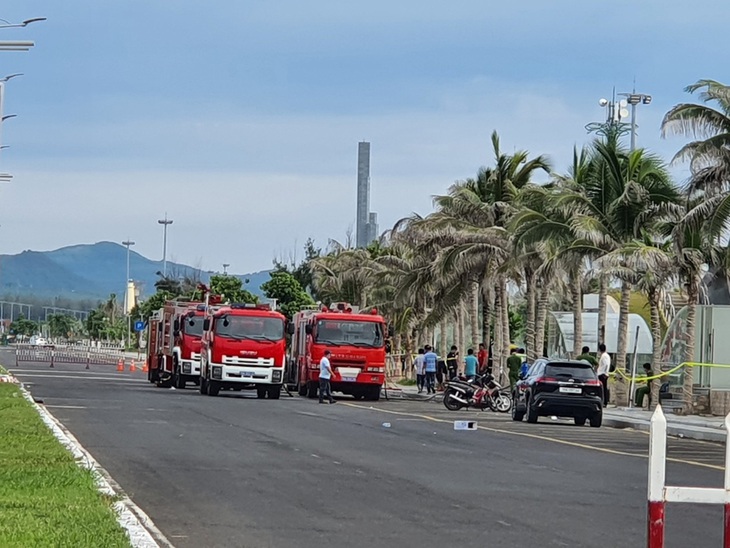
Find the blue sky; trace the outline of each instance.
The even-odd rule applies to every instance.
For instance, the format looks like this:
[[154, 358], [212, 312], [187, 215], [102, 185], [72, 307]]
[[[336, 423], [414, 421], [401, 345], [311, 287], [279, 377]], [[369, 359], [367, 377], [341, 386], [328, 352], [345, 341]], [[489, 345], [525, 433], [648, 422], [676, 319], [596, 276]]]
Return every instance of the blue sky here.
[[[50, 249], [80, 243], [131, 238], [144, 256], [162, 258], [162, 228], [155, 222], [167, 213], [174, 221], [168, 232], [168, 258], [211, 270], [252, 271], [270, 267], [273, 258], [299, 251], [308, 236], [324, 247], [330, 237], [341, 241], [354, 225], [357, 141], [371, 140], [371, 208], [379, 214], [381, 231], [413, 211], [426, 215], [431, 209], [431, 198], [492, 161], [488, 136], [497, 129], [505, 152], [520, 149], [550, 156], [558, 172], [566, 169], [574, 146], [589, 141], [583, 126], [604, 116], [597, 99], [635, 87], [654, 98], [651, 105], [638, 107], [639, 143], [669, 159], [685, 140], [659, 137], [662, 115], [674, 104], [691, 99], [682, 88], [703, 77], [727, 81], [726, 23], [730, 5], [722, 1], [673, 2], [656, 0], [603, 2], [523, 0], [499, 4], [482, 1], [242, 1], [133, 0], [96, 2], [89, 0], [5, 0], [0, 17], [12, 22], [42, 16], [49, 19], [22, 29], [0, 29], [0, 40], [34, 40], [37, 46], [27, 53], [0, 52], [0, 74], [25, 73], [6, 84], [5, 113], [19, 115], [3, 123], [0, 171], [14, 174], [13, 183], [0, 187], [0, 253]], [[680, 180], [686, 175], [681, 165], [673, 170]]]

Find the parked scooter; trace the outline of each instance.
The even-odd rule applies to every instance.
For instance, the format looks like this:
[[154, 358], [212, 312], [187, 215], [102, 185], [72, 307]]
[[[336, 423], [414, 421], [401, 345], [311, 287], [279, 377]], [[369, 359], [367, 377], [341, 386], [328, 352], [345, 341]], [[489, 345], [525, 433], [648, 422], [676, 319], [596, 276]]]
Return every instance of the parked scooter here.
[[475, 377], [472, 381], [462, 377], [453, 379], [447, 382], [443, 398], [443, 402], [446, 408], [453, 411], [459, 410], [465, 407], [472, 407], [483, 410], [490, 409], [494, 411], [505, 413], [510, 411], [513, 403], [509, 387], [502, 387], [490, 373]]

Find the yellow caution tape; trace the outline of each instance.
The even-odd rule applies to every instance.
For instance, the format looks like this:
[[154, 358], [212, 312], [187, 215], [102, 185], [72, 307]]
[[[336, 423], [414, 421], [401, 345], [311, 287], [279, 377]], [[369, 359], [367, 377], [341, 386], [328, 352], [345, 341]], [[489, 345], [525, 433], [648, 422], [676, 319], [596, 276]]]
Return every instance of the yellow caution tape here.
[[[639, 376], [633, 377], [634, 381], [644, 382], [661, 378], [672, 374], [685, 366], [690, 367], [699, 367], [697, 366], [706, 367], [730, 368], [730, 365], [726, 364], [718, 364], [695, 362], [684, 362], [668, 370], [652, 376]], [[627, 381], [631, 381], [632, 377], [619, 370], [610, 373], [610, 376], [618, 375]]]

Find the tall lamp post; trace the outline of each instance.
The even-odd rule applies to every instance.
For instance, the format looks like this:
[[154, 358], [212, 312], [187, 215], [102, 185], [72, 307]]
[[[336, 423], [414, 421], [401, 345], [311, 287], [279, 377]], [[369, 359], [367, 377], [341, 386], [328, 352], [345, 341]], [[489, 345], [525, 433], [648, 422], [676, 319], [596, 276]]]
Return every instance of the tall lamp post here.
[[636, 147], [636, 106], [641, 103], [647, 105], [651, 103], [652, 97], [648, 95], [636, 93], [635, 90], [631, 93], [622, 93], [618, 95], [626, 97], [626, 101], [631, 105], [631, 123], [630, 150], [634, 151]]
[[227, 275], [227, 268], [231, 265], [228, 263], [224, 263], [222, 264], [224, 271], [223, 269], [223, 274], [226, 275]]
[[131, 337], [131, 319], [129, 303], [129, 291], [130, 269], [130, 247], [135, 245], [135, 241], [127, 240], [121, 243], [126, 246], [126, 269], [125, 292], [124, 304], [125, 310], [128, 320], [128, 329], [127, 344], [129, 344]]
[[167, 233], [167, 229], [168, 225], [172, 224], [173, 220], [167, 218], [167, 214], [166, 212], [164, 220], [158, 220], [159, 224], [163, 225], [163, 275], [165, 278], [167, 274], [166, 267], [166, 251]]

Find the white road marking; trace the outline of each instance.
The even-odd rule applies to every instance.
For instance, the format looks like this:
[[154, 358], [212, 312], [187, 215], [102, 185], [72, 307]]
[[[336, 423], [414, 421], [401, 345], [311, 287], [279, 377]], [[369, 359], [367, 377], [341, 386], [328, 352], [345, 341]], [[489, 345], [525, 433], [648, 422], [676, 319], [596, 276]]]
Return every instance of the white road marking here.
[[86, 409], [88, 408], [84, 406], [64, 405], [52, 405], [46, 404], [45, 407], [48, 408], [70, 409]]
[[115, 381], [139, 383], [148, 382], [146, 379], [133, 379], [121, 377], [101, 377], [85, 375], [60, 375], [56, 373], [32, 374], [24, 374], [26, 373], [17, 376], [22, 379], [26, 377], [33, 378], [56, 378], [88, 380], [96, 380]]

